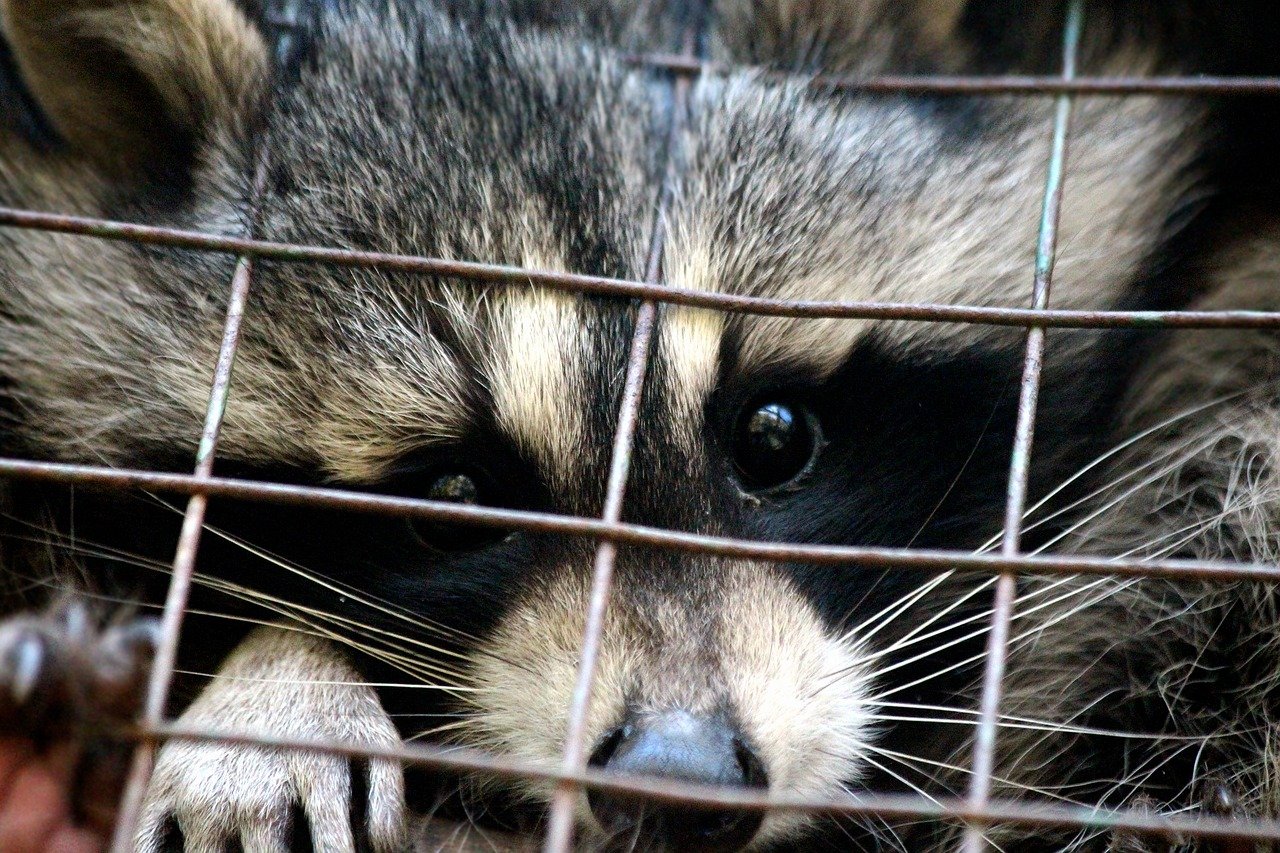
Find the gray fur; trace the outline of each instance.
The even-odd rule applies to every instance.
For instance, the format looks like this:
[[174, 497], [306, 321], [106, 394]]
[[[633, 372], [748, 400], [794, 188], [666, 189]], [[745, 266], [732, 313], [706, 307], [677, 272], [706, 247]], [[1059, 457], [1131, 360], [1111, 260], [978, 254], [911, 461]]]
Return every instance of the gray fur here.
[[[197, 0], [135, 0], [118, 8], [81, 2], [97, 30], [49, 16], [70, 2], [7, 3], [7, 30], [29, 77], [50, 71], [37, 97], [70, 90], [72, 107], [53, 114], [66, 143], [49, 151], [15, 132], [0, 137], [0, 203], [304, 243], [458, 258], [633, 278], [643, 277], [668, 116], [664, 81], [623, 61], [624, 51], [674, 49], [681, 17], [663, 4], [347, 3], [320, 15], [311, 56], [273, 77], [257, 30], [219, 0], [202, 0], [193, 38], [219, 57], [256, 57], [242, 78], [194, 59], [190, 48], [146, 41], [128, 16], [197, 9]], [[1027, 304], [1052, 110], [1047, 100], [992, 98], [967, 104], [836, 95], [758, 70], [732, 70], [695, 81], [678, 185], [667, 216], [666, 280], [681, 287], [784, 298], [915, 301], [1011, 306]], [[376, 488], [408, 457], [493, 429], [536, 469], [555, 512], [598, 514], [633, 308], [627, 303], [370, 271], [259, 263], [219, 453], [228, 463], [307, 472], [317, 481]], [[200, 429], [233, 259], [28, 232], [0, 231], [0, 375], [6, 396], [0, 450], [51, 459], [129, 466], [191, 457]], [[868, 776], [877, 657], [851, 617], [833, 628], [782, 567], [629, 551], [622, 554], [589, 735], [598, 740], [628, 707], [731, 710], [765, 761], [775, 786], [796, 795], [831, 796]], [[719, 391], [778, 374], [824, 383], [866, 347], [927, 365], [1019, 349], [1022, 333], [981, 327], [741, 317], [664, 306], [641, 421], [629, 518], [731, 535], [758, 504], [729, 483], [706, 416]], [[1067, 539], [1071, 551], [1154, 553], [1190, 522], [1199, 525], [1176, 554], [1274, 560], [1275, 397], [1258, 380], [1274, 374], [1272, 334], [1207, 332], [1169, 339], [1133, 381], [1121, 414], [1132, 431], [1234, 391], [1243, 394], [1135, 443], [1106, 477], [1170, 449], [1201, 448]], [[1140, 300], [1145, 277], [1201, 194], [1209, 110], [1187, 99], [1082, 99], [1077, 103], [1053, 304], [1102, 309]], [[585, 605], [591, 549], [585, 544], [524, 572], [496, 626], [463, 654], [464, 740], [553, 763], [559, 755]], [[1240, 644], [1269, 649], [1271, 597], [1256, 591], [1208, 591], [1152, 582], [1085, 592], [1097, 602], [1066, 623], [1034, 610], [1032, 641], [1015, 645], [1009, 714], [1047, 690], [1054, 703], [1026, 715], [1069, 721], [1109, 691], [1161, 690], [1108, 667], [1116, 625], [1170, 653], [1211, 644], [1214, 614], [1247, 608]], [[717, 59], [807, 71], [972, 70], [986, 62], [960, 30], [958, 2], [725, 2], [711, 9], [707, 46]], [[103, 72], [154, 86], [141, 105], [163, 108], [175, 141], [145, 137], [149, 159], [180, 161], [191, 183], [176, 194], [156, 191], [168, 173], [136, 176], [136, 122], [95, 134], [74, 123], [105, 114], [84, 92], [82, 62], [47, 70], [48, 48], [22, 38], [22, 14], [61, 22], [65, 39], [114, 40]], [[278, 821], [296, 789], [265, 805], [251, 802], [255, 787], [281, 776], [262, 762], [217, 803], [201, 802], [197, 763], [166, 747], [150, 816], [204, 814], [209, 841], [245, 832], [254, 804]], [[1205, 257], [1203, 304], [1271, 308], [1274, 238], [1262, 231], [1249, 247]], [[1083, 366], [1120, 376], [1102, 332], [1051, 337], [1045, 375], [1065, 389]], [[227, 679], [187, 711], [200, 721], [279, 719], [268, 690]], [[1086, 72], [1139, 74], [1180, 69], [1147, 40], [1123, 35], [1093, 43]], [[1250, 813], [1275, 812], [1267, 738], [1218, 770], [1241, 784]], [[1068, 736], [1029, 744], [1003, 737], [1004, 777], [1050, 788], [1041, 761], [1076, 747]], [[287, 659], [350, 672], [324, 644], [270, 634]], [[382, 847], [396, 844], [398, 778], [381, 787]], [[947, 582], [906, 618], [920, 621], [974, 584]], [[265, 643], [259, 632], [231, 660], [236, 674], [271, 678], [272, 669], [246, 666]], [[771, 815], [757, 842], [799, 837], [804, 820]], [[251, 227], [250, 179], [258, 150], [267, 151], [265, 192]], [[1065, 408], [1062, 426], [1102, 438], [1109, 425]], [[353, 735], [385, 742], [386, 715], [367, 712]], [[1189, 712], [1176, 718], [1193, 734], [1235, 725]], [[1073, 451], [1046, 441], [1035, 457], [1047, 472]], [[308, 699], [342, 715], [351, 703], [323, 690]], [[1272, 731], [1266, 712], [1246, 703], [1251, 720]], [[703, 484], [677, 509], [671, 491]], [[580, 802], [583, 838], [599, 832]], [[900, 618], [877, 643], [909, 631]], [[518, 792], [544, 802], [545, 785]], [[333, 635], [359, 648], [371, 639]]]

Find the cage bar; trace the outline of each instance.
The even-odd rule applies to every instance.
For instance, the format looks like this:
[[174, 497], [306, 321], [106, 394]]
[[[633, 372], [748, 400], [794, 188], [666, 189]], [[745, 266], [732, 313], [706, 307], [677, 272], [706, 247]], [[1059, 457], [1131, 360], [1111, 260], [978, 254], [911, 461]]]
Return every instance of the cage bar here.
[[[1072, 0], [1064, 33], [1064, 62], [1061, 76], [878, 76], [808, 75], [708, 63], [695, 56], [689, 39], [682, 55], [646, 54], [623, 57], [637, 67], [670, 74], [673, 108], [664, 177], [645, 278], [640, 281], [429, 257], [292, 244], [140, 224], [0, 207], [0, 225], [236, 256], [225, 323], [194, 471], [180, 474], [0, 458], [0, 477], [125, 489], [145, 489], [188, 496], [163, 615], [162, 640], [140, 724], [122, 735], [139, 742], [113, 847], [128, 852], [156, 746], [169, 738], [307, 750], [510, 778], [539, 778], [557, 786], [545, 843], [548, 851], [566, 850], [572, 838], [572, 803], [584, 787], [621, 791], [660, 800], [745, 809], [959, 821], [967, 824], [966, 849], [979, 849], [982, 828], [999, 823], [1128, 831], [1161, 837], [1250, 842], [1280, 841], [1280, 821], [1071, 806], [1046, 801], [994, 799], [990, 792], [1016, 574], [1077, 574], [1280, 583], [1280, 566], [1185, 560], [1150, 560], [1026, 554], [1018, 550], [1045, 334], [1047, 328], [1229, 328], [1280, 329], [1280, 311], [1085, 311], [1048, 308], [1072, 98], [1079, 96], [1227, 97], [1280, 95], [1280, 77], [1076, 77], [1073, 63], [1082, 25], [1082, 0]], [[391, 749], [197, 729], [164, 718], [206, 504], [212, 498], [231, 498], [552, 532], [597, 539], [591, 600], [563, 759], [558, 769], [466, 748], [410, 743]], [[630, 545], [779, 562], [807, 562], [852, 571], [894, 568], [998, 574], [969, 797], [931, 800], [915, 795], [875, 793], [826, 799], [804, 799], [746, 789], [705, 787], [662, 778], [620, 778], [585, 766], [584, 726], [617, 547]], [[587, 518], [459, 505], [333, 489], [215, 477], [212, 468], [254, 263], [256, 259], [379, 269], [512, 286], [544, 286], [580, 293], [639, 300], [602, 516]], [[621, 522], [629, 458], [659, 304], [763, 315], [981, 324], [1027, 328], [1028, 338], [1010, 472], [1002, 547], [998, 554], [748, 541]], [[878, 95], [1055, 97], [1055, 117], [1031, 308], [1008, 308], [940, 304], [783, 300], [670, 288], [661, 281], [662, 220], [678, 158], [673, 157], [694, 77], [748, 71], [823, 88]], [[249, 207], [254, 208], [263, 172], [258, 166]], [[287, 34], [294, 30], [292, 19], [274, 22]]]
[[267, 259], [282, 263], [310, 263], [411, 273], [514, 286], [542, 286], [596, 295], [649, 300], [660, 303], [763, 316], [983, 324], [992, 326], [1109, 329], [1187, 328], [1192, 329], [1280, 329], [1280, 311], [1222, 310], [1207, 311], [1179, 310], [1162, 311], [1049, 309], [868, 301], [787, 300], [676, 288], [659, 283], [441, 258], [284, 243], [108, 220], [0, 207], [0, 226], [81, 235], [87, 237]]
[[[818, 74], [802, 78], [815, 87], [871, 94], [903, 94], [968, 96], [981, 95], [1015, 95], [1024, 96], [1069, 94], [1099, 96], [1129, 96], [1140, 95], [1183, 96], [1192, 95], [1243, 96], [1280, 94], [1280, 77], [1254, 77], [1209, 75], [1183, 76], [1078, 76], [1068, 79], [1058, 76], [1006, 75], [879, 75], [868, 77], [844, 75]], [[800, 75], [783, 70], [711, 63], [672, 54], [642, 53], [629, 55], [626, 59], [636, 66], [663, 70], [674, 74], [693, 77], [751, 71], [780, 79], [797, 79]]]
[[[150, 675], [141, 719], [144, 725], [156, 726], [163, 721], [176, 666], [181, 627], [186, 613], [209, 497], [206, 491], [193, 491], [188, 499], [175, 551], [170, 582], [161, 616], [161, 631]], [[234, 268], [220, 346], [214, 370], [202, 433], [199, 441], [192, 480], [199, 484], [211, 480], [217, 446], [229, 396], [232, 377], [255, 260], [250, 255], [240, 255]], [[135, 751], [124, 790], [111, 847], [114, 853], [130, 853], [134, 847], [134, 836], [141, 813], [143, 799], [154, 768], [155, 746], [145, 741]], [[266, 174], [264, 158], [260, 156], [250, 183], [250, 220], [254, 222]]]
[[[637, 310], [613, 444], [602, 518], [603, 523], [620, 523], [639, 413], [658, 314], [658, 302], [646, 299]], [[593, 563], [591, 591], [562, 760], [562, 768], [568, 772], [586, 768], [586, 726], [617, 553], [617, 541], [600, 540]], [[675, 188], [679, 159], [678, 150], [688, 114], [690, 78], [680, 77], [671, 86], [670, 108], [671, 114], [665, 146], [663, 176], [655, 206], [645, 283], [662, 288], [665, 239], [665, 214]], [[567, 853], [572, 843], [574, 805], [581, 789], [577, 784], [563, 782], [555, 787], [544, 846], [545, 853]], [[694, 56], [696, 33], [691, 26], [684, 36], [684, 54]]]
[[1084, 827], [1107, 830], [1116, 829], [1166, 838], [1191, 837], [1212, 840], [1280, 841], [1280, 821], [1179, 814], [1163, 815], [1144, 809], [1108, 809], [1048, 802], [992, 798], [984, 808], [974, 809], [967, 799], [952, 797], [926, 799], [914, 794], [871, 793], [832, 798], [808, 798], [771, 794], [754, 789], [703, 785], [658, 777], [624, 777], [589, 768], [573, 772], [475, 749], [419, 743], [387, 748], [229, 731], [200, 729], [179, 723], [164, 723], [149, 729], [141, 727], [120, 734], [141, 741], [177, 740], [208, 743], [238, 744], [280, 750], [298, 750], [361, 759], [368, 758], [398, 761], [408, 765], [480, 774], [495, 778], [567, 781], [577, 786], [642, 796], [658, 801], [757, 811], [788, 811], [841, 816], [882, 816], [913, 819], [952, 819], [983, 825], [1006, 823], [1037, 827]]
[[675, 551], [776, 562], [800, 562], [868, 569], [899, 568], [918, 570], [993, 573], [1011, 569], [1024, 574], [1079, 574], [1237, 582], [1280, 582], [1280, 566], [1202, 560], [1117, 558], [1078, 555], [981, 553], [913, 548], [889, 548], [873, 546], [816, 545], [737, 539], [600, 519], [518, 510], [482, 507], [330, 488], [219, 477], [198, 480], [190, 475], [0, 458], [0, 477], [186, 495], [196, 494], [294, 506], [308, 506], [390, 516], [419, 518], [578, 536]]
[[[969, 798], [971, 806], [979, 810], [989, 802], [994, 770], [995, 744], [1017, 580], [1014, 570], [1001, 571], [996, 582], [985, 661], [978, 722], [975, 732]], [[1046, 330], [1042, 325], [1029, 328], [1010, 465], [1001, 553], [1007, 557], [1018, 556], [1029, 480], [1030, 462], [1041, 382]], [[1032, 304], [1035, 309], [1047, 308], [1055, 263], [1073, 99], [1072, 93], [1062, 93], [1056, 98], [1051, 146], [1035, 259]], [[1083, 0], [1071, 0], [1068, 6], [1063, 38], [1063, 80], [1070, 81], [1075, 75], [1084, 15]], [[981, 853], [986, 841], [979, 827], [971, 824], [966, 831], [962, 848], [968, 853]]]

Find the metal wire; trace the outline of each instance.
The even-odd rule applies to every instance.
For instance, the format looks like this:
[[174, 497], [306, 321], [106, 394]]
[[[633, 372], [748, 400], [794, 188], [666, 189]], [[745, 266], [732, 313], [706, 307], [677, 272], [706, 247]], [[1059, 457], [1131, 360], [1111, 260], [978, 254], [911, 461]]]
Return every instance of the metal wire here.
[[[209, 496], [204, 491], [191, 493], [185, 509], [173, 560], [171, 578], [161, 617], [161, 628], [141, 719], [143, 726], [155, 727], [163, 721], [169, 693], [176, 670], [179, 638], [190, 594]], [[214, 371], [201, 438], [197, 450], [193, 479], [198, 484], [211, 480], [217, 446], [226, 409], [253, 269], [253, 257], [241, 254], [235, 265], [219, 351]], [[133, 841], [147, 786], [154, 768], [155, 750], [153, 744], [145, 742], [135, 751], [122, 799], [112, 844], [113, 853], [129, 853], [134, 847]], [[250, 186], [250, 222], [255, 222], [266, 173], [264, 156], [259, 155]]]
[[[603, 540], [597, 545], [577, 678], [571, 702], [562, 766], [567, 773], [585, 769], [588, 712], [595, 678], [617, 552], [617, 542]], [[617, 525], [621, 518], [640, 404], [650, 359], [652, 339], [657, 317], [657, 302], [646, 299], [637, 311], [612, 451], [602, 521]], [[646, 283], [662, 286], [665, 237], [665, 214], [677, 177], [680, 139], [686, 125], [690, 84], [688, 77], [680, 77], [673, 84], [670, 101], [671, 114], [665, 153], [665, 166], [651, 232], [651, 243], [646, 266]], [[548, 853], [565, 853], [572, 841], [574, 807], [581, 789], [571, 782], [560, 782], [553, 795], [544, 850]], [[685, 54], [693, 57], [696, 35], [691, 26], [685, 38]]]
[[[994, 769], [996, 730], [1007, 658], [1007, 648], [1017, 581], [1015, 571], [1001, 571], [995, 587], [981, 693], [978, 724], [975, 731], [969, 804], [978, 811], [989, 802]], [[1002, 555], [1013, 558], [1019, 554], [1030, 469], [1030, 461], [1041, 381], [1046, 331], [1043, 326], [1033, 326], [1028, 333], [1008, 482], [1005, 519], [1001, 548]], [[1032, 306], [1042, 310], [1048, 305], [1055, 263], [1073, 95], [1065, 92], [1056, 99], [1050, 156], [1035, 258]], [[1070, 0], [1063, 38], [1063, 80], [1070, 82], [1075, 75], [1084, 14], [1083, 0]], [[968, 853], [981, 853], [986, 842], [980, 827], [971, 824], [966, 831], [962, 848]]]
[[1068, 310], [863, 301], [791, 300], [698, 291], [649, 282], [439, 258], [274, 242], [141, 224], [0, 207], [0, 225], [79, 235], [95, 238], [270, 259], [277, 262], [308, 263], [412, 273], [515, 286], [537, 285], [596, 295], [631, 298], [752, 315], [815, 318], [894, 320], [1020, 327], [1119, 329], [1123, 328], [1280, 328], [1280, 311], [1180, 311]]
[[703, 785], [662, 777], [623, 777], [589, 768], [571, 772], [553, 769], [541, 764], [463, 747], [448, 747], [421, 743], [379, 747], [196, 728], [178, 723], [167, 723], [151, 728], [121, 734], [141, 741], [179, 741], [241, 744], [279, 750], [298, 750], [357, 758], [387, 759], [408, 765], [479, 774], [494, 778], [543, 780], [608, 791], [638, 795], [658, 801], [684, 803], [752, 811], [800, 812], [845, 816], [873, 816], [941, 820], [952, 819], [982, 825], [1009, 823], [1038, 827], [1083, 827], [1100, 830], [1124, 830], [1165, 838], [1194, 837], [1209, 840], [1280, 840], [1280, 821], [1251, 820], [1179, 815], [1162, 815], [1141, 809], [1113, 809], [993, 799], [981, 809], [974, 809], [967, 800], [951, 797], [928, 799], [915, 795], [872, 793], [829, 798], [805, 798], [747, 788]]
[[[1081, 0], [1072, 0], [1064, 36], [1064, 72], [1061, 77], [848, 77], [825, 75], [807, 78], [814, 86], [876, 94], [1056, 96], [1054, 133], [1030, 308], [769, 299], [671, 288], [661, 282], [662, 216], [656, 216], [646, 280], [637, 281], [437, 258], [309, 246], [0, 207], [0, 225], [236, 255], [226, 320], [194, 472], [190, 475], [0, 458], [0, 477], [171, 493], [189, 496], [163, 613], [163, 637], [141, 722], [129, 736], [140, 741], [113, 847], [128, 851], [156, 745], [168, 739], [250, 744], [277, 749], [301, 749], [512, 778], [538, 778], [557, 785], [545, 844], [548, 851], [563, 851], [572, 841], [572, 805], [584, 786], [626, 792], [658, 799], [746, 809], [960, 821], [970, 825], [965, 844], [978, 850], [982, 828], [1000, 823], [1129, 831], [1161, 837], [1233, 841], [1280, 841], [1280, 822], [1152, 814], [1143, 810], [1107, 810], [991, 798], [990, 789], [1015, 574], [1080, 574], [1279, 583], [1280, 566], [1177, 560], [1151, 561], [1021, 553], [1018, 548], [1046, 328], [1280, 328], [1280, 311], [1091, 311], [1048, 309], [1071, 96], [1239, 96], [1280, 94], [1280, 78], [1200, 77], [1075, 77], [1073, 58], [1081, 24]], [[210, 498], [228, 498], [537, 530], [598, 539], [591, 598], [563, 760], [559, 769], [457, 747], [409, 745], [388, 749], [193, 729], [163, 718], [204, 512]], [[667, 779], [622, 779], [585, 767], [584, 725], [617, 547], [626, 544], [778, 562], [801, 562], [860, 572], [893, 568], [999, 574], [973, 759], [973, 783], [967, 798], [929, 800], [913, 795], [875, 794], [815, 800], [737, 788], [709, 788]], [[513, 286], [542, 286], [639, 301], [601, 519], [474, 507], [332, 489], [214, 477], [212, 469], [254, 258], [388, 270]], [[761, 315], [985, 324], [1029, 329], [1010, 472], [1004, 537], [1000, 554], [745, 541], [620, 522], [635, 425], [659, 303]], [[673, 154], [693, 77], [739, 70], [699, 61], [688, 48], [682, 55], [645, 54], [626, 58], [635, 65], [672, 73], [673, 111], [662, 207], [675, 167]], [[758, 69], [757, 73], [797, 80], [796, 75]]]
[[0, 458], [0, 477], [186, 495], [199, 494], [282, 505], [314, 507], [400, 517], [408, 517], [585, 537], [675, 551], [787, 563], [801, 562], [868, 569], [910, 569], [920, 571], [953, 571], [991, 574], [1010, 569], [1022, 574], [1077, 574], [1237, 582], [1280, 583], [1280, 566], [1177, 559], [1151, 560], [1051, 554], [1008, 556], [996, 553], [755, 541], [706, 535], [621, 522], [519, 510], [500, 509], [336, 489], [215, 477], [203, 481], [188, 475]]
[[[1190, 95], [1243, 96], [1280, 94], [1280, 77], [1240, 77], [1201, 75], [1192, 77], [1152, 76], [1131, 77], [1119, 76], [1065, 78], [1021, 75], [948, 76], [932, 75], [881, 75], [870, 77], [820, 74], [802, 78], [792, 72], [769, 69], [753, 69], [759, 74], [779, 79], [802, 79], [815, 87], [873, 94], [914, 94], [972, 96], [977, 95], [1048, 95], [1069, 94], [1099, 96], [1128, 96], [1141, 95], [1186, 96]], [[697, 76], [747, 70], [747, 66], [731, 66], [704, 62], [678, 55], [648, 53], [628, 55], [627, 60], [637, 66], [663, 70], [682, 76]]]

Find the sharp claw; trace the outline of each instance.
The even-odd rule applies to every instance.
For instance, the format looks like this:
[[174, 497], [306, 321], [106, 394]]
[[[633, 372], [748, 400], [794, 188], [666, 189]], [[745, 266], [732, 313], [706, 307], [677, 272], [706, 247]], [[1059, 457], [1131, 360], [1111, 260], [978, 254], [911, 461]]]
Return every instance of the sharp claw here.
[[1206, 783], [1203, 790], [1202, 805], [1204, 810], [1215, 815], [1230, 816], [1236, 812], [1238, 805], [1238, 798], [1233, 787], [1225, 781], [1219, 778], [1210, 778]]
[[93, 628], [89, 610], [85, 603], [76, 599], [71, 599], [60, 604], [54, 612], [54, 618], [57, 624], [61, 626], [64, 635], [73, 647], [80, 647], [87, 643], [92, 635]]
[[149, 618], [123, 622], [100, 635], [87, 605], [73, 600], [64, 602], [44, 616], [0, 620], [0, 718], [5, 726], [41, 735], [66, 733], [66, 728], [132, 719], [140, 706], [160, 630], [158, 621]]
[[159, 622], [152, 619], [144, 619], [115, 627], [105, 635], [95, 651], [94, 674], [94, 695], [100, 707], [110, 716], [125, 719], [135, 716], [141, 704], [145, 685], [159, 635]]
[[9, 654], [11, 663], [10, 684], [10, 696], [15, 706], [20, 708], [26, 706], [35, 692], [45, 668], [47, 653], [45, 641], [39, 634], [32, 632], [24, 632], [16, 641]]

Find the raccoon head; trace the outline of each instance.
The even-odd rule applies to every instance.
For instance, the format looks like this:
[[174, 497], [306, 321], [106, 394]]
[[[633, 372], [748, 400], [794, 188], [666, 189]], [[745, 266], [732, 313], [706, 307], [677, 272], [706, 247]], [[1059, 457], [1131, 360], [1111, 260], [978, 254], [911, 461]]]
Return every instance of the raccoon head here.
[[[0, 147], [0, 188], [4, 202], [238, 233], [281, 241], [432, 255], [638, 279], [652, 234], [669, 110], [666, 79], [623, 62], [618, 47], [665, 48], [661, 15], [600, 29], [588, 12], [536, 15], [521, 4], [354, 3], [321, 10], [304, 54], [275, 72], [262, 36], [226, 0], [8, 0], [6, 25], [29, 86], [63, 140], [50, 152], [10, 137]], [[600, 513], [635, 304], [531, 287], [482, 285], [381, 271], [258, 263], [219, 452], [224, 472], [586, 516]], [[982, 327], [746, 316], [661, 307], [627, 486], [625, 520], [703, 533], [787, 541], [974, 548], [998, 532], [1023, 333]], [[986, 582], [862, 568], [791, 565], [620, 547], [587, 732], [599, 767], [818, 797], [903, 780], [892, 755], [946, 752], [963, 727], [897, 721], [888, 707], [952, 704], [980, 651]], [[1040, 100], [865, 97], [814, 90], [798, 79], [740, 70], [697, 79], [678, 156], [681, 176], [666, 217], [665, 281], [677, 287], [774, 297], [1023, 306], [1028, 299], [1052, 108]], [[407, 677], [440, 685], [457, 740], [555, 764], [562, 753], [591, 580], [594, 545], [567, 537], [214, 503], [218, 530], [200, 565], [231, 603], [236, 589], [269, 591], [280, 610], [346, 640]], [[196, 449], [232, 260], [41, 234], [0, 234], [0, 368], [19, 416], [6, 438], [34, 455], [133, 466], [177, 464]], [[1083, 100], [1077, 109], [1054, 304], [1100, 308], [1151, 296], [1136, 286], [1189, 186], [1200, 112], [1179, 100]], [[791, 3], [718, 3], [707, 36], [721, 56], [803, 64], [799, 53], [830, 39], [831, 55], [929, 65], [939, 32], [907, 25], [874, 0], [810, 4], [828, 20], [878, 20], [877, 28], [810, 27]], [[1036, 483], [1052, 483], [1082, 450], [1115, 381], [1104, 332], [1051, 334], [1036, 451]], [[800, 831], [806, 819], [787, 814], [713, 821], [692, 812], [663, 812], [654, 844], [766, 845]], [[605, 796], [581, 796], [577, 818], [586, 837], [635, 831], [636, 811]], [[249, 203], [257, 151], [266, 159], [260, 198]], [[544, 803], [551, 787], [530, 781], [515, 793]], [[1130, 51], [1121, 70], [1142, 71], [1150, 60]]]

